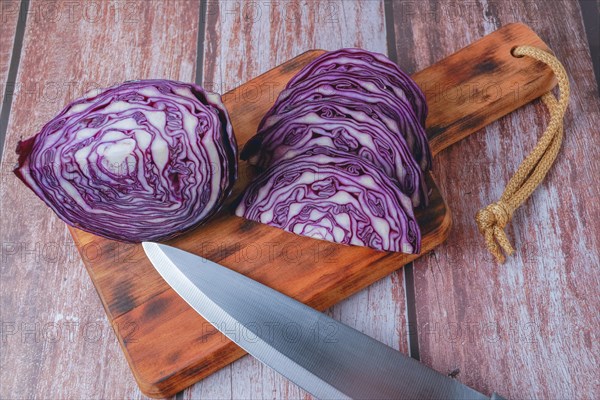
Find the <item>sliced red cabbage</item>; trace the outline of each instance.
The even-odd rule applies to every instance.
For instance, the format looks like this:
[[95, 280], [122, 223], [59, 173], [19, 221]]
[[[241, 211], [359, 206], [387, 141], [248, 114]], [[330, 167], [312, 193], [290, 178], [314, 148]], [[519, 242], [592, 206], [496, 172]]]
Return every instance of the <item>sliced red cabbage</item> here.
[[281, 161], [264, 172], [247, 189], [236, 211], [236, 215], [283, 229], [296, 234], [348, 245], [367, 246], [377, 250], [410, 253], [418, 253], [420, 249], [420, 231], [414, 216], [411, 200], [400, 190], [397, 184], [377, 167], [358, 157], [349, 157], [342, 153], [328, 149], [314, 149], [305, 154]]
[[[274, 105], [263, 118], [259, 126], [257, 136], [265, 135], [271, 126], [269, 122], [272, 116], [293, 112], [295, 108], [309, 104], [313, 105], [326, 104], [333, 102], [342, 102], [348, 106], [365, 110], [371, 118], [383, 121], [387, 127], [386, 131], [396, 138], [402, 136], [410, 152], [424, 171], [431, 169], [431, 156], [424, 126], [417, 118], [413, 106], [404, 98], [398, 97], [393, 93], [380, 87], [378, 77], [366, 77], [354, 76], [349, 72], [339, 76], [319, 75], [297, 84], [281, 93]], [[242, 152], [242, 160], [250, 157], [249, 152], [255, 149], [246, 147]]]
[[399, 98], [406, 98], [413, 107], [420, 123], [424, 126], [427, 113], [427, 106], [424, 95], [416, 83], [392, 61], [388, 59], [385, 55], [356, 48], [346, 48], [335, 51], [328, 52], [322, 55], [305, 67], [288, 82], [287, 88], [291, 88], [314, 77], [325, 75], [330, 77], [345, 76], [349, 74], [359, 75], [370, 78], [374, 77], [381, 81], [387, 91], [391, 91]]
[[384, 56], [359, 49], [343, 49], [324, 54], [301, 70], [290, 82], [260, 123], [257, 134], [244, 147], [241, 157], [262, 168], [263, 172], [250, 185], [236, 211], [237, 215], [303, 235], [345, 244], [366, 246], [379, 250], [415, 253], [420, 252], [420, 231], [413, 213], [413, 206], [426, 205], [428, 194], [424, 174], [431, 166], [431, 155], [424, 127], [427, 110], [426, 100], [415, 82]]
[[[276, 103], [263, 119], [258, 129], [257, 136], [269, 136], [272, 123], [272, 117], [295, 112], [295, 108], [309, 105], [317, 107], [324, 104], [337, 103], [342, 103], [348, 107], [366, 112], [372, 120], [381, 120], [385, 125], [384, 133], [390, 135], [392, 140], [400, 140], [424, 172], [431, 168], [431, 156], [427, 138], [423, 125], [419, 123], [410, 104], [385, 91], [379, 91], [365, 79], [355, 77], [348, 75], [332, 78], [325, 75], [311, 79], [281, 93]], [[249, 158], [251, 150], [256, 150], [247, 145], [242, 152], [242, 159]]]
[[217, 211], [230, 191], [237, 176], [237, 148], [230, 121], [219, 95], [207, 92], [197, 85], [165, 80], [144, 80], [128, 82], [75, 101], [44, 126], [37, 135], [18, 144], [19, 163], [14, 173], [28, 186], [65, 222], [80, 229], [108, 238], [131, 242], [167, 240], [201, 224]]
[[241, 158], [248, 157], [249, 162], [264, 169], [284, 159], [296, 157], [315, 147], [325, 147], [339, 150], [349, 155], [354, 155], [369, 161], [379, 167], [389, 176], [398, 182], [402, 191], [412, 199], [414, 206], [427, 203], [427, 190], [423, 174], [408, 148], [404, 137], [391, 132], [382, 120], [373, 118], [368, 107], [352, 103], [346, 104], [339, 101], [329, 101], [327, 102], [306, 102], [285, 113], [275, 114], [268, 118], [265, 124], [269, 128], [261, 130], [245, 147]]

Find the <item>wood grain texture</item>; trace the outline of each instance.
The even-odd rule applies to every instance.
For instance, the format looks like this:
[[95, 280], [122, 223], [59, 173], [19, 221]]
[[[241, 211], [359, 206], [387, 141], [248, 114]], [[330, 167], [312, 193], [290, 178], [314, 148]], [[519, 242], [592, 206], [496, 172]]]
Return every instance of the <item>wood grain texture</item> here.
[[[0, 353], [0, 398], [142, 398], [141, 394], [133, 378], [96, 293], [64, 224], [43, 206], [32, 192], [14, 178], [11, 170], [16, 161], [14, 149], [18, 140], [32, 135], [70, 100], [89, 90], [129, 79], [152, 77], [163, 77], [191, 81], [194, 75], [199, 4], [194, 1], [96, 2], [92, 5], [86, 2], [54, 2], [49, 12], [47, 1], [33, 1], [30, 7], [17, 82], [20, 88], [14, 97], [2, 163], [0, 232], [2, 237], [1, 289], [2, 349]], [[76, 6], [69, 20], [69, 3]], [[177, 23], [173, 23], [172, 16], [177, 14]]]
[[19, 17], [19, 1], [2, 1], [0, 4], [0, 97], [0, 110], [2, 109], [7, 85], [8, 73], [11, 61], [17, 24]]
[[439, 371], [461, 370], [457, 379], [485, 393], [496, 391], [510, 398], [596, 398], [600, 390], [598, 378], [599, 353], [597, 333], [600, 326], [598, 310], [599, 224], [600, 214], [598, 182], [600, 178], [598, 125], [600, 117], [598, 97], [577, 1], [539, 2], [504, 1], [485, 2], [424, 1], [417, 6], [411, 2], [394, 3], [396, 40], [400, 63], [419, 70], [472, 41], [474, 37], [488, 33], [507, 23], [519, 21], [529, 24], [546, 42], [565, 66], [571, 78], [572, 97], [565, 121], [566, 137], [557, 161], [542, 185], [515, 215], [507, 230], [518, 254], [502, 266], [496, 266], [487, 251], [474, 222], [474, 214], [480, 208], [499, 198], [508, 179], [535, 142], [548, 122], [548, 115], [539, 101], [518, 110], [440, 154], [435, 161], [434, 173], [446, 200], [453, 211], [454, 225], [449, 240], [429, 255], [414, 263], [418, 334], [421, 360]]
[[[244, 354], [242, 350], [218, 332], [192, 309], [161, 279], [141, 249], [141, 245], [129, 245], [130, 253], [125, 255], [119, 250], [124, 245], [74, 229], [70, 229], [104, 305], [143, 393], [153, 396], [169, 396], [223, 367]], [[245, 162], [240, 162], [238, 177], [232, 195], [222, 210], [209, 223], [168, 242], [173, 246], [189, 251], [226, 266], [319, 310], [323, 310], [383, 278], [419, 256], [375, 251], [365, 247], [343, 246], [291, 234], [281, 230], [234, 216], [235, 201], [255, 176], [255, 170]], [[531, 60], [522, 60], [512, 57], [510, 50], [516, 43], [529, 43], [544, 47], [539, 38], [524, 25], [511, 24], [413, 76], [418, 85], [451, 86], [458, 82], [479, 81], [485, 86], [496, 80], [526, 86], [521, 97], [513, 101], [513, 94], [507, 91], [497, 97], [483, 96], [475, 101], [440, 102], [433, 99], [428, 102], [431, 116], [427, 123], [434, 153], [476, 130], [478, 126], [492, 121], [548, 90], [554, 83], [547, 69]], [[324, 51], [313, 50], [302, 54], [225, 94], [223, 101], [229, 113], [238, 144], [241, 148], [255, 133], [259, 123], [289, 79]], [[421, 229], [421, 254], [425, 254], [446, 239], [450, 224], [450, 215], [432, 180], [428, 179], [431, 192], [428, 208], [416, 210], [416, 217]], [[482, 70], [479, 63], [464, 63], [465, 59], [485, 59], [490, 66]], [[94, 249], [94, 258], [90, 257], [89, 249]]]
[[535, 46], [544, 50], [549, 50], [542, 40], [524, 24], [509, 24], [485, 37], [475, 41], [463, 49], [412, 75], [415, 81], [424, 92], [429, 110], [426, 123], [428, 140], [434, 157], [443, 150], [485, 126], [535, 99], [556, 85], [556, 81], [550, 69], [542, 63], [525, 58], [515, 58], [510, 52], [516, 44]]

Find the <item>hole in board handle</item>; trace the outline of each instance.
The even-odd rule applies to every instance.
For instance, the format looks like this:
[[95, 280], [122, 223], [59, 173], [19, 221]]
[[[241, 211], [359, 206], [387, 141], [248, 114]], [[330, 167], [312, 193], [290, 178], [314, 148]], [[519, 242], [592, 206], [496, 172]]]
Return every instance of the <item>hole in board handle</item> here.
[[521, 55], [516, 55], [515, 52], [516, 48], [520, 46], [513, 46], [510, 51], [511, 55], [516, 58], [522, 58], [525, 56]]

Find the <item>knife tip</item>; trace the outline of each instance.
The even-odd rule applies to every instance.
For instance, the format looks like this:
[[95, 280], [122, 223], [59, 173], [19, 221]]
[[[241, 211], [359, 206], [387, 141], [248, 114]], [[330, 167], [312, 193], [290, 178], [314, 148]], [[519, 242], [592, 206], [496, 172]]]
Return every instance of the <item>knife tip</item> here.
[[148, 255], [149, 252], [157, 248], [157, 243], [151, 242], [141, 242], [142, 246], [146, 254]]

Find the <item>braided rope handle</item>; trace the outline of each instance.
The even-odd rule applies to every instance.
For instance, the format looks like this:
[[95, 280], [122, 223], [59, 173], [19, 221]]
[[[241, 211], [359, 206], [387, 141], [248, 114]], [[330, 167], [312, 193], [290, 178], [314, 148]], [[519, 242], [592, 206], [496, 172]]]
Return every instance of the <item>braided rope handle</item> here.
[[549, 66], [557, 78], [560, 94], [558, 101], [551, 91], [542, 96], [542, 100], [549, 110], [551, 117], [549, 124], [534, 148], [521, 164], [506, 186], [504, 192], [499, 200], [478, 211], [475, 217], [479, 230], [483, 234], [487, 248], [499, 263], [504, 263], [505, 257], [502, 250], [509, 255], [513, 254], [514, 250], [504, 230], [514, 212], [533, 192], [542, 181], [553, 164], [559, 152], [564, 135], [563, 124], [564, 115], [569, 101], [570, 89], [568, 77], [564, 68], [558, 59], [548, 52], [533, 46], [518, 46], [512, 51], [515, 57], [528, 56], [540, 61]]

